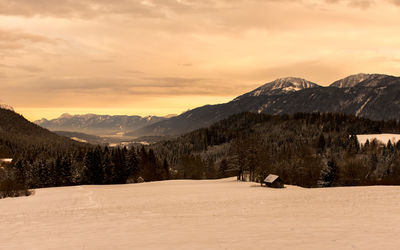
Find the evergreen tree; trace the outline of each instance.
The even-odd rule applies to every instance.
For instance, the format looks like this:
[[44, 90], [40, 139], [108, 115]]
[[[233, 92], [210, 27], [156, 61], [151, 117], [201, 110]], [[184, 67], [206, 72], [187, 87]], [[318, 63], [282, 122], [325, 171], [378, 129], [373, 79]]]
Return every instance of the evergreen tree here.
[[318, 142], [317, 149], [318, 147], [318, 152], [321, 154], [325, 152], [325, 147], [326, 143], [324, 135], [321, 133], [319, 137]]
[[113, 183], [120, 184], [124, 184], [128, 178], [126, 163], [125, 155], [123, 151], [118, 147], [112, 151], [112, 159], [114, 167], [113, 178]]
[[71, 164], [70, 160], [67, 157], [63, 156], [58, 156], [56, 160], [56, 186], [64, 186], [71, 185]]
[[84, 159], [85, 169], [86, 169], [85, 174], [86, 183], [91, 184], [103, 184], [103, 170], [101, 165], [102, 163], [101, 155], [101, 151], [100, 147], [97, 147], [93, 150], [89, 150], [86, 154]]
[[136, 178], [134, 179], [138, 178], [139, 174], [139, 163], [137, 157], [135, 148], [132, 147], [128, 152], [127, 155], [127, 163], [126, 163], [128, 179], [130, 177]]
[[169, 165], [166, 159], [164, 159], [163, 166], [164, 175], [163, 173], [163, 179], [166, 180], [170, 179], [170, 174]]
[[318, 181], [318, 186], [321, 187], [331, 187], [334, 183], [336, 177], [337, 169], [336, 163], [332, 160], [331, 160], [321, 169], [320, 176], [320, 177]]
[[219, 178], [222, 178], [227, 177], [227, 173], [226, 173], [228, 169], [228, 164], [226, 160], [227, 159], [223, 159], [220, 164], [219, 166], [218, 173]]
[[103, 181], [104, 184], [112, 184], [114, 176], [115, 168], [114, 164], [111, 158], [111, 153], [108, 147], [106, 146], [103, 151], [102, 163]]

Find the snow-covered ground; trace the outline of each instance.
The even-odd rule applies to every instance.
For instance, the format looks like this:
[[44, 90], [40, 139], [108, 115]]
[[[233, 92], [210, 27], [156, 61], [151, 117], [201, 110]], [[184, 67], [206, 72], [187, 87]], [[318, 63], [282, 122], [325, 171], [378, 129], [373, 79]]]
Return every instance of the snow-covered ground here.
[[261, 188], [258, 184], [238, 182], [231, 178], [220, 180], [195, 181], [183, 180], [125, 185], [103, 186], [84, 186], [38, 189], [34, 196], [0, 200], [0, 249], [194, 249], [385, 249], [400, 249], [400, 187], [385, 186], [314, 189], [306, 189], [290, 186], [284, 189]]
[[364, 134], [362, 135], [357, 135], [357, 138], [360, 144], [365, 144], [365, 143], [368, 139], [370, 142], [375, 139], [385, 144], [386, 144], [390, 141], [389, 140], [393, 143], [397, 143], [400, 139], [400, 134]]

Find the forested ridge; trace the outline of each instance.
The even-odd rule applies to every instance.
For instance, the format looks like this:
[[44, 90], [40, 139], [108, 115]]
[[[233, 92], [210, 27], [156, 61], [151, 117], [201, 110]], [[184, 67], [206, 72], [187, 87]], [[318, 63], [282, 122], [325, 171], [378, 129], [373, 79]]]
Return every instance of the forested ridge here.
[[16, 196], [20, 194], [19, 190], [25, 190], [29, 188], [34, 188], [88, 184], [121, 184], [129, 182], [162, 180], [169, 178], [168, 164], [157, 159], [151, 149], [139, 148], [112, 148], [77, 142], [66, 137], [59, 136], [28, 121], [20, 115], [8, 110], [0, 109], [0, 158], [13, 158], [12, 164], [4, 164], [0, 168], [0, 196]]
[[0, 158], [13, 158], [13, 163], [0, 168], [0, 188], [3, 197], [19, 195], [12, 190], [24, 190], [32, 188], [88, 184], [116, 184], [184, 178], [191, 179], [209, 179], [240, 175], [246, 171], [250, 172], [253, 180], [260, 180], [270, 173], [279, 174], [285, 183], [308, 187], [318, 187], [352, 185], [389, 184], [400, 184], [400, 143], [383, 145], [375, 141], [360, 145], [355, 134], [400, 133], [400, 123], [396, 121], [374, 121], [353, 116], [334, 113], [299, 113], [292, 115], [273, 115], [246, 113], [234, 115], [207, 128], [199, 129], [173, 140], [163, 141], [147, 147], [113, 148], [76, 142], [68, 138], [57, 135], [31, 123], [12, 111], [0, 109]]
[[280, 175], [286, 183], [307, 187], [380, 184], [400, 184], [400, 143], [383, 145], [376, 141], [368, 142], [364, 146], [360, 145], [355, 134], [400, 133], [400, 123], [396, 121], [374, 121], [349, 115], [333, 113], [315, 114], [298, 113], [293, 115], [272, 115], [248, 113], [243, 113], [230, 117], [207, 128], [197, 130], [182, 136], [176, 140], [162, 142], [153, 146], [157, 155], [165, 157], [174, 169], [177, 169], [180, 178], [215, 178], [240, 174], [244, 171], [250, 171], [254, 180], [263, 178], [271, 172]]

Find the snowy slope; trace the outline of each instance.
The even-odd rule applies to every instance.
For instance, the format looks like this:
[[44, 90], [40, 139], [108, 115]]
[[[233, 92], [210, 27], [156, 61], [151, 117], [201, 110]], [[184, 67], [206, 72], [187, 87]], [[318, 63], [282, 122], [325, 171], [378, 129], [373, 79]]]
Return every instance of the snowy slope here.
[[1, 104], [0, 102], [0, 109], [6, 109], [7, 110], [14, 111], [13, 107], [9, 105], [5, 104]]
[[375, 139], [380, 142], [386, 144], [390, 141], [394, 144], [395, 143], [397, 143], [400, 139], [400, 134], [365, 134], [361, 135], [357, 135], [357, 138], [360, 144], [365, 144], [368, 139], [370, 143], [371, 142]]
[[354, 87], [359, 84], [365, 81], [377, 81], [386, 77], [387, 77], [387, 75], [379, 74], [371, 74], [359, 73], [361, 74], [352, 75], [345, 78], [337, 81], [331, 84], [330, 86], [334, 87], [343, 88], [350, 88]]
[[398, 249], [400, 228], [400, 187], [383, 186], [377, 187], [357, 187], [314, 189], [304, 189], [291, 186], [280, 190], [261, 188], [258, 184], [237, 182], [233, 179], [198, 181], [181, 180], [128, 185], [98, 186], [84, 186], [38, 189], [33, 197], [0, 199], [0, 249], [194, 249], [325, 249]]
[[266, 96], [294, 92], [305, 89], [319, 87], [319, 85], [301, 78], [291, 77], [285, 78], [280, 78], [273, 81], [265, 84], [254, 90], [236, 98], [235, 100], [239, 100], [243, 98], [248, 97]]

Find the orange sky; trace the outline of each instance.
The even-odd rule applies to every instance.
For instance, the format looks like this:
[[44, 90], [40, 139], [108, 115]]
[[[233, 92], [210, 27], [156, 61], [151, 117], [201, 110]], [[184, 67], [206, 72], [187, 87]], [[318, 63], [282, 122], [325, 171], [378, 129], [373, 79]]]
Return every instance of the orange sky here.
[[54, 118], [66, 112], [74, 114], [90, 113], [111, 114], [163, 115], [181, 112], [201, 105], [225, 102], [264, 83], [280, 77], [297, 76], [324, 85], [351, 74], [363, 72], [399, 75], [400, 67], [400, 0], [181, 0], [34, 0], [0, 0], [0, 103], [8, 103], [29, 119]]

